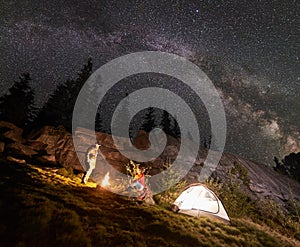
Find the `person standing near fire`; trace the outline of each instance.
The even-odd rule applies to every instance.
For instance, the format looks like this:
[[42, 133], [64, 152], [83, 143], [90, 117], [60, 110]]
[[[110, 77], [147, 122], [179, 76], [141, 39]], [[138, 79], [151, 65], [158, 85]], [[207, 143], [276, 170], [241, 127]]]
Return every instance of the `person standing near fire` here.
[[82, 183], [85, 184], [86, 184], [91, 174], [95, 168], [96, 167], [96, 163], [98, 154], [99, 148], [101, 145], [97, 143], [88, 148], [86, 154], [86, 164], [88, 168], [87, 169], [82, 179]]

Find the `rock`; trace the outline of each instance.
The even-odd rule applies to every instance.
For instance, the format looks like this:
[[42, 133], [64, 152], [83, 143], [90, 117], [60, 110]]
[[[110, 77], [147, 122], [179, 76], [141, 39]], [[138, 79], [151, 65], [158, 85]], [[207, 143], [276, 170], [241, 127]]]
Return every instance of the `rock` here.
[[155, 202], [152, 196], [146, 196], [144, 200], [144, 203], [148, 205], [155, 205]]
[[57, 163], [54, 155], [41, 155], [43, 156], [38, 156], [34, 158], [36, 162], [37, 161], [40, 164], [49, 165], [53, 166], [57, 165]]
[[2, 133], [3, 138], [9, 141], [5, 141], [6, 143], [11, 142], [21, 142], [21, 144], [24, 140], [22, 136], [23, 132], [23, 129], [20, 128], [11, 123], [3, 121], [0, 121], [0, 136]]
[[[32, 149], [36, 151], [38, 155], [33, 158], [38, 162], [54, 165], [62, 165], [62, 159], [60, 153], [56, 149], [63, 149], [60, 142], [65, 142], [71, 135], [62, 128], [49, 126], [45, 126], [35, 133], [31, 133], [28, 137], [29, 140], [26, 142], [30, 145]], [[60, 157], [59, 161], [57, 161], [57, 157]], [[60, 152], [66, 152], [66, 149]], [[66, 167], [70, 167], [67, 164]], [[74, 155], [74, 150], [73, 153]]]
[[177, 157], [178, 153], [178, 147], [173, 145], [168, 145], [170, 146], [166, 146], [165, 151], [164, 149], [163, 155], [169, 158], [174, 159]]
[[57, 142], [55, 148], [55, 156], [56, 162], [66, 168], [70, 168], [70, 167], [77, 171], [84, 171], [83, 167], [80, 162], [75, 151], [75, 149], [73, 143], [73, 139], [70, 133], [62, 139]]
[[[129, 162], [129, 159], [121, 154], [120, 151], [127, 151], [128, 157], [132, 157], [131, 152], [127, 150], [128, 146], [129, 139], [122, 137], [119, 138], [120, 149], [118, 151], [115, 145], [113, 139], [110, 135], [96, 132], [82, 128], [77, 128], [75, 132], [75, 139], [78, 148], [77, 153], [79, 160], [83, 162], [85, 158], [86, 151], [90, 145], [94, 144], [96, 137], [98, 142], [102, 144], [100, 148], [101, 154], [106, 161], [119, 171], [123, 169], [125, 165]], [[150, 147], [149, 136], [147, 132], [143, 131], [139, 131], [133, 142], [135, 147], [142, 150], [148, 149]], [[165, 158], [167, 155], [176, 157], [178, 153], [178, 148], [179, 142], [172, 137], [167, 136], [167, 143], [168, 145], [165, 151]], [[152, 167], [150, 172], [153, 176], [158, 173], [163, 169], [164, 163], [163, 158], [157, 158], [153, 161], [143, 163], [143, 166], [148, 167]], [[138, 163], [139, 158], [137, 158]], [[101, 164], [101, 159], [99, 161]]]
[[265, 185], [257, 184], [252, 180], [251, 180], [249, 185], [249, 189], [253, 192], [261, 194], [259, 193], [265, 193], [266, 189], [266, 186]]
[[39, 153], [39, 152], [44, 153], [46, 153], [46, 149], [48, 145], [49, 144], [46, 144], [42, 142], [33, 140], [30, 140], [26, 142], [31, 148]]
[[[141, 163], [142, 167], [151, 167], [150, 174], [153, 175], [158, 174], [164, 167], [164, 161], [168, 158], [171, 160], [177, 159], [184, 166], [191, 163], [196, 164], [186, 176], [188, 181], [196, 181], [201, 175], [201, 170], [212, 172], [213, 178], [218, 178], [220, 182], [226, 183], [232, 179], [241, 186], [241, 189], [254, 199], [271, 199], [283, 204], [287, 200], [294, 199], [300, 201], [300, 184], [293, 180], [276, 172], [270, 167], [229, 154], [223, 154], [216, 168], [213, 164], [202, 167], [207, 155], [207, 149], [200, 149], [197, 157], [193, 157], [189, 153], [178, 157], [178, 152], [180, 145], [180, 141], [168, 136], [167, 139], [167, 145], [161, 156], [152, 161]], [[86, 151], [90, 145], [94, 144], [96, 139], [103, 145], [100, 148], [101, 153], [98, 157], [96, 171], [100, 178], [104, 176], [103, 171], [104, 159], [110, 164], [109, 169], [116, 169], [120, 171], [124, 170], [124, 166], [129, 162], [128, 158], [123, 156], [116, 148], [113, 139], [110, 135], [80, 128], [75, 131], [75, 139], [78, 150], [75, 151], [72, 135], [53, 127], [46, 126], [36, 133], [31, 135], [30, 139], [22, 144], [18, 142], [7, 144], [0, 144], [0, 151], [4, 149], [11, 155], [17, 154], [16, 158], [25, 159], [29, 157], [33, 158], [42, 163], [53, 164], [59, 164], [67, 168], [71, 167], [75, 170], [79, 171], [83, 171], [85, 166], [84, 163]], [[147, 149], [150, 145], [148, 137], [148, 133], [140, 131], [134, 141], [135, 146], [140, 149]], [[124, 138], [120, 138], [120, 149], [127, 151], [129, 139]], [[0, 122], [0, 128], [6, 128], [5, 133], [10, 130], [18, 128], [5, 123]], [[230, 171], [235, 167], [243, 171], [238, 171], [229, 178]], [[20, 137], [20, 129], [19, 132], [15, 131], [15, 141]], [[244, 178], [239, 177], [243, 173]], [[192, 141], [190, 146], [193, 147]], [[14, 140], [12, 136], [10, 140]]]
[[129, 162], [128, 158], [124, 157], [121, 153], [116, 150], [108, 152], [102, 151], [102, 148], [101, 150], [103, 155], [105, 159], [110, 160], [118, 161], [119, 162], [125, 164]]
[[28, 140], [33, 141], [39, 142], [45, 144], [47, 144], [48, 147], [53, 147], [56, 145], [57, 141], [63, 138], [64, 136], [60, 134], [59, 130], [57, 128], [50, 126], [44, 126], [43, 128], [33, 134], [32, 134], [28, 136]]
[[25, 140], [22, 137], [23, 130], [18, 128], [19, 129], [16, 129], [10, 130], [4, 133], [3, 136], [4, 138], [14, 142], [19, 142], [21, 143]]
[[35, 151], [29, 146], [24, 145], [20, 143], [14, 142], [16, 143], [11, 143], [6, 146], [6, 150], [7, 154], [15, 156], [19, 158], [33, 158], [31, 157], [37, 154], [37, 152]]
[[[80, 151], [84, 151], [80, 149], [82, 146], [85, 151], [90, 145], [95, 144], [96, 141], [104, 147], [110, 148], [112, 149], [116, 149], [112, 136], [108, 134], [97, 132], [83, 128], [77, 128], [75, 132], [75, 137], [76, 143], [80, 150]], [[118, 137], [118, 141], [119, 149], [122, 150], [126, 150], [128, 147], [130, 143], [129, 139], [128, 139], [124, 137]]]
[[135, 147], [141, 150], [146, 150], [150, 148], [149, 134], [146, 132], [142, 130], [140, 131], [139, 131], [135, 138], [134, 137], [133, 143]]
[[0, 141], [0, 153], [3, 153], [5, 149], [5, 143]]
[[9, 161], [21, 164], [26, 164], [26, 161], [23, 159], [18, 159], [11, 156], [7, 156], [6, 159]]
[[[82, 128], [77, 128], [75, 132], [75, 138], [76, 146], [78, 147], [79, 151], [85, 152], [90, 145], [95, 144], [96, 140], [95, 131], [90, 130]], [[102, 140], [100, 142], [103, 146], [103, 140]], [[102, 139], [104, 139], [103, 137]]]
[[12, 129], [10, 130], [18, 128], [17, 126], [12, 123], [4, 121], [0, 121], [0, 128], [3, 128]]
[[[245, 193], [252, 198], [259, 199], [270, 199], [276, 201], [282, 205], [285, 201], [293, 199], [300, 201], [300, 184], [293, 180], [274, 171], [271, 167], [267, 167], [266, 165], [262, 164], [239, 157], [235, 155], [227, 154], [223, 154], [219, 163], [212, 175], [223, 183], [230, 182], [229, 176], [231, 169], [237, 168], [237, 170], [243, 169], [244, 177], [243, 179], [238, 173], [231, 175], [231, 178], [235, 183], [240, 184], [240, 189]], [[190, 178], [195, 175], [193, 172], [194, 168], [188, 173], [187, 177]]]

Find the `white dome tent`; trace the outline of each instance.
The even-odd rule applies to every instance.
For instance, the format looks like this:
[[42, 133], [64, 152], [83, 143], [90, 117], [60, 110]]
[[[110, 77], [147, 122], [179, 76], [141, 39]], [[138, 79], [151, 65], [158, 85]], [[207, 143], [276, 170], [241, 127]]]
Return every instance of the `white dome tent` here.
[[201, 184], [197, 183], [198, 184], [192, 184], [185, 188], [183, 191], [175, 201], [171, 207], [173, 211], [185, 214], [196, 217], [206, 216], [212, 218], [221, 220], [226, 223], [230, 224], [230, 220], [224, 207], [222, 203], [216, 195], [210, 190]]

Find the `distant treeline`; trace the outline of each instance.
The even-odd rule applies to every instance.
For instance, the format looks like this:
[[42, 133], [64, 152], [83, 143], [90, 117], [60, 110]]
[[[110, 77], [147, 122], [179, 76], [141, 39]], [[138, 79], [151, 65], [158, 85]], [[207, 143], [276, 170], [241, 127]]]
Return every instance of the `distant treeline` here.
[[[92, 73], [93, 67], [92, 59], [90, 57], [78, 73], [76, 79], [67, 80], [63, 83], [59, 84], [42, 107], [38, 107], [34, 105], [35, 97], [34, 89], [30, 86], [32, 79], [29, 73], [24, 73], [20, 75], [18, 80], [14, 82], [13, 86], [9, 89], [8, 93], [0, 98], [0, 120], [8, 121], [24, 129], [26, 133], [36, 130], [46, 125], [57, 126], [63, 126], [67, 131], [72, 132], [72, 118], [73, 110], [78, 94], [85, 83]], [[140, 130], [144, 130], [148, 132], [157, 127], [163, 129], [165, 133], [176, 138], [180, 138], [180, 130], [175, 117], [171, 115], [166, 111], [157, 108], [149, 107], [141, 112], [135, 120], [138, 124], [131, 126], [129, 131], [132, 138]], [[108, 115], [102, 112], [99, 109], [95, 117], [95, 130], [106, 133], [111, 133], [110, 121], [107, 121]], [[203, 143], [204, 147], [209, 147], [211, 137], [208, 136]], [[86, 100], [86, 104], [93, 103], [95, 100], [92, 96]], [[128, 96], [125, 91], [123, 97]], [[124, 112], [128, 111], [125, 105]]]
[[[0, 120], [8, 121], [24, 129], [25, 134], [38, 129], [46, 125], [57, 126], [63, 126], [67, 131], [72, 132], [72, 118], [73, 110], [78, 94], [85, 83], [92, 73], [93, 65], [92, 60], [90, 57], [77, 74], [77, 78], [65, 81], [64, 83], [59, 84], [42, 107], [35, 106], [35, 94], [34, 90], [30, 85], [32, 80], [29, 73], [22, 73], [18, 79], [4, 96], [0, 97]], [[175, 117], [171, 115], [166, 111], [157, 108], [149, 107], [141, 112], [135, 121], [139, 124], [133, 125], [129, 130], [130, 137], [133, 138], [139, 130], [144, 130], [148, 132], [157, 127], [163, 129], [165, 133], [179, 139], [181, 136], [180, 130]], [[274, 157], [275, 164], [274, 169], [279, 172], [299, 181], [300, 181], [300, 153], [291, 153], [283, 158], [281, 162], [277, 157]], [[95, 117], [95, 130], [106, 133], [111, 133], [110, 121], [107, 121], [108, 116], [99, 109]], [[201, 143], [205, 148], [210, 148], [212, 140], [211, 133], [207, 133], [204, 137]], [[92, 104], [95, 99], [92, 97], [86, 99], [86, 104]], [[122, 110], [124, 112], [128, 111], [125, 106]], [[127, 96], [126, 91], [123, 97]]]
[[275, 165], [274, 170], [280, 173], [288, 176], [300, 182], [300, 152], [296, 153], [291, 153], [283, 158], [280, 162], [277, 157], [274, 157], [274, 159]]

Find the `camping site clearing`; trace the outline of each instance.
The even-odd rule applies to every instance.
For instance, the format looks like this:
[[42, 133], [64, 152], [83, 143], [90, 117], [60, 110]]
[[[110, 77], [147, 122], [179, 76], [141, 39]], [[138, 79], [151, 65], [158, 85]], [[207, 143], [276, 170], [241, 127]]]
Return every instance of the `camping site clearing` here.
[[[231, 210], [225, 205], [231, 220], [231, 225], [205, 218], [196, 218], [172, 212], [159, 194], [156, 199], [156, 205], [150, 206], [129, 199], [98, 188], [94, 183], [90, 182], [86, 185], [81, 184], [81, 176], [63, 169], [39, 167], [26, 164], [19, 164], [1, 160], [0, 169], [0, 188], [1, 192], [0, 205], [1, 220], [0, 225], [0, 246], [109, 246], [273, 246], [300, 246], [299, 235], [295, 235], [295, 230], [282, 233], [280, 223], [275, 221], [270, 224], [254, 220], [248, 217], [232, 217]], [[294, 226], [299, 228], [299, 224]]]

